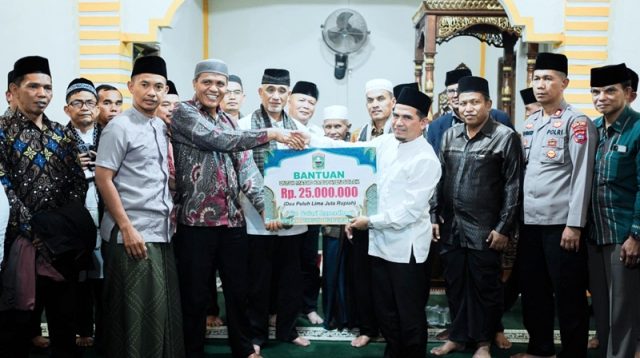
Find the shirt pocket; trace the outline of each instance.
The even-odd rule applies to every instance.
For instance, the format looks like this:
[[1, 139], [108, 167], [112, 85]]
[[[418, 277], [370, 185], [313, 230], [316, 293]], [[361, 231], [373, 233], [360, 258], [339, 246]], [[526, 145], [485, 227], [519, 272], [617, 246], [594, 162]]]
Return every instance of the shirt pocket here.
[[612, 151], [609, 155], [608, 159], [609, 163], [608, 165], [609, 169], [606, 172], [605, 176], [607, 180], [611, 182], [628, 180], [631, 179], [632, 181], [636, 174], [635, 165], [635, 158], [627, 152]]
[[540, 152], [540, 159], [541, 163], [550, 164], [565, 164], [565, 148], [564, 137], [547, 137], [543, 143]]

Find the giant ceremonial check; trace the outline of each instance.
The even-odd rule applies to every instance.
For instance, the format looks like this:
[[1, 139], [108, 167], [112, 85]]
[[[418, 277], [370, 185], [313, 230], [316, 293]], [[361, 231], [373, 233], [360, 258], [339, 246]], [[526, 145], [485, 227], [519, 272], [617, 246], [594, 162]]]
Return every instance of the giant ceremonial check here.
[[346, 224], [350, 217], [375, 214], [377, 210], [376, 169], [376, 148], [360, 147], [350, 147], [348, 148], [312, 148], [299, 151], [293, 150], [276, 150], [267, 153], [264, 166], [265, 212], [265, 221], [279, 220], [286, 225], [315, 224]]

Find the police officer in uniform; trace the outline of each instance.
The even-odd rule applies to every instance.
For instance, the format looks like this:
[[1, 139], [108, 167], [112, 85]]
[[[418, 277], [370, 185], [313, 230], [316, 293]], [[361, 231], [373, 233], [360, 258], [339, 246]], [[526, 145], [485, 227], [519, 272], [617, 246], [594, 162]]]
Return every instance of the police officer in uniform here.
[[525, 172], [523, 190], [523, 224], [521, 228], [518, 251], [520, 285], [522, 289], [523, 322], [530, 336], [527, 352], [514, 357], [528, 357], [532, 355], [546, 357], [555, 355], [553, 335], [555, 307], [557, 312], [563, 346], [557, 357], [585, 357], [588, 334], [587, 300], [585, 294], [587, 279], [586, 247], [582, 230], [586, 224], [597, 139], [597, 132], [591, 120], [565, 102], [563, 93], [569, 82], [567, 75], [568, 63], [565, 55], [541, 52], [536, 59], [533, 80], [534, 95], [543, 108], [527, 118], [522, 135], [525, 158]]

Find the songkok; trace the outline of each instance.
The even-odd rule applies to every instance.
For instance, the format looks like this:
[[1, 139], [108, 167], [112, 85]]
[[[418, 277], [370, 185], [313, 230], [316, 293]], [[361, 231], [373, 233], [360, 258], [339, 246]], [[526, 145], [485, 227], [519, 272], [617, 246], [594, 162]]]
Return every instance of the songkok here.
[[325, 107], [323, 113], [323, 120], [337, 119], [344, 120], [348, 120], [348, 108], [342, 105], [333, 105], [331, 106]]
[[555, 70], [564, 73], [565, 75], [568, 74], [568, 61], [566, 56], [562, 54], [548, 53], [544, 52], [538, 54], [536, 60], [534, 70]]
[[266, 84], [279, 85], [290, 86], [290, 76], [289, 71], [285, 69], [280, 69], [268, 68], [264, 70], [262, 79], [261, 84]]
[[536, 103], [537, 101], [534, 94], [533, 88], [530, 88], [532, 87], [521, 90], [520, 93], [523, 102], [525, 106], [531, 104]]
[[472, 71], [467, 68], [463, 68], [461, 69], [457, 69], [450, 71], [446, 72], [445, 86], [449, 86], [458, 83], [461, 78], [469, 76], [472, 76]]
[[169, 87], [167, 94], [170, 94], [178, 96], [178, 93], [174, 83], [170, 80], [168, 80], [167, 83], [168, 89]]
[[86, 91], [92, 94], [97, 98], [97, 93], [95, 88], [93, 82], [85, 78], [77, 78], [71, 81], [68, 86], [66, 92], [66, 99], [68, 100], [69, 96], [75, 93], [82, 91]]
[[489, 88], [488, 81], [482, 77], [472, 76], [468, 76], [460, 79], [458, 83], [458, 92], [459, 94], [467, 92], [478, 92], [483, 94], [489, 97]]
[[302, 81], [298, 81], [294, 86], [292, 90], [291, 94], [302, 94], [310, 96], [318, 100], [319, 96], [319, 92], [316, 85], [314, 83], [310, 82]]
[[419, 91], [419, 87], [417, 82], [412, 82], [414, 83], [408, 83], [396, 85], [397, 86], [393, 87], [393, 93], [396, 98], [399, 96], [403, 88], [411, 88], [415, 90]]
[[228, 81], [237, 83], [242, 87], [243, 85], [240, 77], [236, 75], [232, 74], [233, 75], [229, 75]]
[[132, 78], [136, 75], [144, 73], [160, 75], [166, 79], [167, 75], [166, 63], [161, 57], [157, 56], [145, 56], [139, 58], [135, 61], [131, 75]]
[[385, 90], [391, 93], [393, 93], [393, 85], [390, 80], [382, 79], [372, 79], [365, 84], [365, 94], [373, 90]]
[[593, 87], [602, 87], [621, 83], [629, 81], [629, 77], [626, 65], [623, 63], [619, 64], [593, 68], [591, 69], [590, 86]]
[[425, 115], [427, 114], [431, 105], [432, 101], [427, 95], [419, 91], [412, 88], [404, 88], [396, 99], [396, 104], [401, 104], [413, 107]]
[[636, 72], [629, 68], [627, 68], [628, 73], [630, 81], [631, 81], [631, 85], [633, 92], [637, 92], [639, 79], [638, 76], [638, 74]]
[[228, 78], [228, 68], [225, 62], [221, 60], [217, 59], [204, 59], [206, 60], [199, 61], [196, 65], [194, 73], [194, 78], [197, 78], [199, 74], [204, 73], [215, 73], [220, 74]]
[[15, 62], [13, 72], [13, 79], [32, 73], [42, 73], [51, 76], [48, 59], [38, 56], [28, 56], [19, 59]]
[[8, 89], [10, 85], [13, 81], [14, 77], [13, 74], [13, 70], [11, 71], [9, 71], [7, 77], [7, 89]]

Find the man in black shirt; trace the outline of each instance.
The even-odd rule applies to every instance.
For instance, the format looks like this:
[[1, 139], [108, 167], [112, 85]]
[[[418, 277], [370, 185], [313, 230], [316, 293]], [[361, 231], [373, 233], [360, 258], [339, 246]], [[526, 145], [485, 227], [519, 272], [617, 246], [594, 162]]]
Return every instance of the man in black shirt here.
[[506, 246], [518, 212], [521, 177], [522, 156], [520, 140], [513, 130], [495, 121], [490, 115], [491, 103], [487, 82], [484, 78], [468, 76], [459, 80], [459, 110], [465, 124], [454, 126], [445, 132], [439, 157], [442, 165], [442, 176], [434, 198], [434, 214], [444, 219], [441, 226], [434, 224], [434, 240], [441, 239], [441, 253], [452, 321], [448, 341], [441, 346], [433, 349], [431, 353], [440, 356], [475, 345], [477, 350], [474, 357], [490, 357], [489, 350], [502, 314], [504, 297], [501, 279], [501, 252]]

